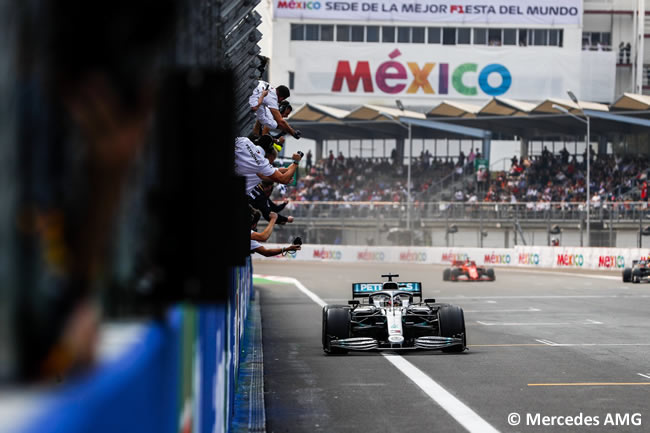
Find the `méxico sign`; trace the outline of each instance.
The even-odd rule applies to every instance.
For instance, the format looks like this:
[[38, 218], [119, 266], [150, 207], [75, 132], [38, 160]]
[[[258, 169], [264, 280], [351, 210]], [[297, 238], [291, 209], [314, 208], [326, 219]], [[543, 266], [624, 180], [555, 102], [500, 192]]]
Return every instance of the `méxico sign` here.
[[[353, 67], [348, 60], [338, 60], [331, 91], [340, 93], [346, 85], [349, 92], [356, 92], [360, 84], [364, 93], [371, 93], [375, 92], [373, 80], [378, 91], [388, 94], [397, 94], [405, 91], [408, 95], [420, 92], [432, 95], [436, 93], [428, 77], [436, 66], [436, 62], [426, 62], [420, 65], [416, 62], [405, 62], [412, 75], [410, 79], [404, 64], [394, 59], [401, 57], [401, 52], [397, 49], [389, 54], [390, 60], [378, 64], [375, 71], [371, 71], [370, 62], [365, 60], [357, 61]], [[450, 76], [450, 63], [438, 63], [437, 94], [448, 95], [450, 81], [455, 91], [464, 96], [474, 96], [478, 94], [478, 87], [485, 94], [491, 96], [500, 96], [507, 92], [510, 87], [512, 80], [510, 72], [504, 65], [497, 63], [489, 64], [481, 67], [480, 72], [478, 63], [467, 62], [454, 66]], [[464, 78], [467, 73], [477, 73], [477, 85], [465, 83]], [[492, 74], [498, 75], [500, 80], [498, 85], [493, 85], [488, 81]]]
[[299, 0], [275, 0], [275, 16], [279, 18], [295, 18], [341, 20], [430, 22], [449, 23], [515, 24], [580, 25], [582, 21], [582, 0], [493, 0], [489, 1], [483, 0], [380, 0], [354, 1]]
[[[292, 55], [295, 60], [295, 87], [293, 93], [302, 98], [334, 98], [342, 103], [364, 104], [369, 103], [381, 104], [385, 100], [392, 104], [395, 96], [413, 99], [425, 99], [430, 103], [436, 99], [472, 98], [484, 101], [492, 97], [503, 97], [526, 100], [541, 100], [553, 97], [564, 97], [567, 89], [580, 89], [581, 98], [595, 100], [609, 100], [615, 79], [615, 57], [613, 52], [574, 52], [555, 47], [527, 48], [509, 47], [447, 46], [443, 45], [331, 43], [300, 41], [291, 46]], [[581, 80], [586, 73], [590, 80]]]

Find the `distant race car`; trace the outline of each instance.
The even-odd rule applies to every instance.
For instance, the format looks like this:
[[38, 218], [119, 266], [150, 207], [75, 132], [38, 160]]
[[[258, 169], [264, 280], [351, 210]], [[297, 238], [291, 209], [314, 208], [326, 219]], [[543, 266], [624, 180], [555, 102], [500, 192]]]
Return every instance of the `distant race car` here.
[[495, 281], [495, 276], [494, 269], [490, 268], [478, 267], [475, 261], [468, 260], [462, 261], [452, 261], [452, 268], [448, 268], [443, 271], [443, 281]]
[[322, 349], [328, 354], [343, 354], [349, 351], [422, 349], [427, 350], [441, 350], [445, 352], [463, 352], [466, 348], [466, 334], [463, 310], [459, 307], [437, 302], [433, 299], [422, 299], [422, 286], [420, 282], [411, 282], [401, 283], [392, 280], [400, 275], [389, 274], [381, 276], [389, 279], [385, 283], [353, 283], [352, 288], [352, 300], [348, 301], [348, 305], [327, 305], [322, 310]]
[[639, 283], [643, 280], [647, 281], [650, 276], [650, 263], [646, 260], [634, 260], [632, 263], [632, 268], [625, 268], [623, 271], [623, 282]]

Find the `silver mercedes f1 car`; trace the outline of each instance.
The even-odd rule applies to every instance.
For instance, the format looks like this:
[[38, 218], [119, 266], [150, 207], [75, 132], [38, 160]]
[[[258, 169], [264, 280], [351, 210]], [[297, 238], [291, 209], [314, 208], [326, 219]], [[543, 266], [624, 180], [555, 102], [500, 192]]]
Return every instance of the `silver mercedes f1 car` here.
[[427, 350], [441, 350], [445, 352], [463, 352], [466, 348], [466, 334], [463, 310], [459, 307], [437, 302], [433, 299], [422, 299], [422, 284], [418, 282], [399, 282], [392, 280], [400, 275], [388, 274], [381, 277], [389, 280], [382, 283], [353, 283], [352, 288], [352, 300], [348, 301], [348, 305], [328, 305], [323, 308], [322, 325], [322, 340], [323, 350], [328, 354], [343, 354], [349, 351], [422, 349]]

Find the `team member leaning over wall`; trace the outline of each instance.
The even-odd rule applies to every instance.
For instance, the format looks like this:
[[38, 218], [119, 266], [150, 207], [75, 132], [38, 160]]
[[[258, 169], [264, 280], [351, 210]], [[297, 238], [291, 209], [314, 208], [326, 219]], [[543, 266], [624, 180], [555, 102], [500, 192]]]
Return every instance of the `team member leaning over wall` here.
[[245, 137], [237, 137], [235, 143], [235, 173], [246, 178], [246, 194], [250, 193], [261, 180], [267, 180], [284, 184], [288, 184], [292, 179], [302, 157], [302, 155], [297, 153], [292, 155], [293, 164], [286, 168], [274, 168], [267, 156], [274, 153], [272, 136], [264, 135], [253, 142]]
[[257, 225], [261, 216], [261, 212], [255, 209], [251, 208], [251, 239], [250, 254], [257, 253], [262, 255], [268, 257], [284, 254], [288, 252], [297, 251], [301, 249], [300, 245], [295, 243], [286, 247], [266, 248], [259, 242], [266, 242], [269, 238], [273, 230], [273, 228], [277, 219], [277, 215], [273, 212], [270, 213], [270, 220], [269, 224], [262, 233], [256, 233]]

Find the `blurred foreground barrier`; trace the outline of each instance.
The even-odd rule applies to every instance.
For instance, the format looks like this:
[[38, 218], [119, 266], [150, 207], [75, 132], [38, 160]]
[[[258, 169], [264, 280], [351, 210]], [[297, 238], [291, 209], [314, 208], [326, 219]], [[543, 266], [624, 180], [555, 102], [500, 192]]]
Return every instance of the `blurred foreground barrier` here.
[[17, 431], [24, 433], [62, 433], [191, 432], [201, 433], [226, 432], [231, 421], [239, 359], [240, 342], [243, 336], [252, 288], [252, 266], [249, 258], [246, 265], [230, 269], [228, 303], [222, 304], [193, 306], [187, 305], [174, 307], [163, 320], [146, 325], [106, 325], [112, 328], [111, 344], [122, 346], [117, 352], [104, 344], [102, 359], [96, 369], [63, 385], [59, 389], [46, 393], [36, 392], [31, 401], [39, 407], [29, 412], [38, 414]]
[[[628, 248], [596, 248], [529, 246], [517, 246], [513, 248], [409, 247], [376, 247], [329, 245], [310, 245], [302, 244], [302, 250], [295, 255], [278, 256], [266, 258], [259, 256], [256, 260], [278, 260], [291, 261], [296, 260], [334, 262], [365, 262], [395, 264], [400, 263], [443, 264], [450, 263], [455, 260], [474, 260], [478, 265], [493, 266], [512, 266], [550, 268], [608, 270], [621, 270], [632, 265], [632, 261], [650, 257], [650, 249]], [[268, 248], [281, 247], [285, 245], [268, 244]]]

